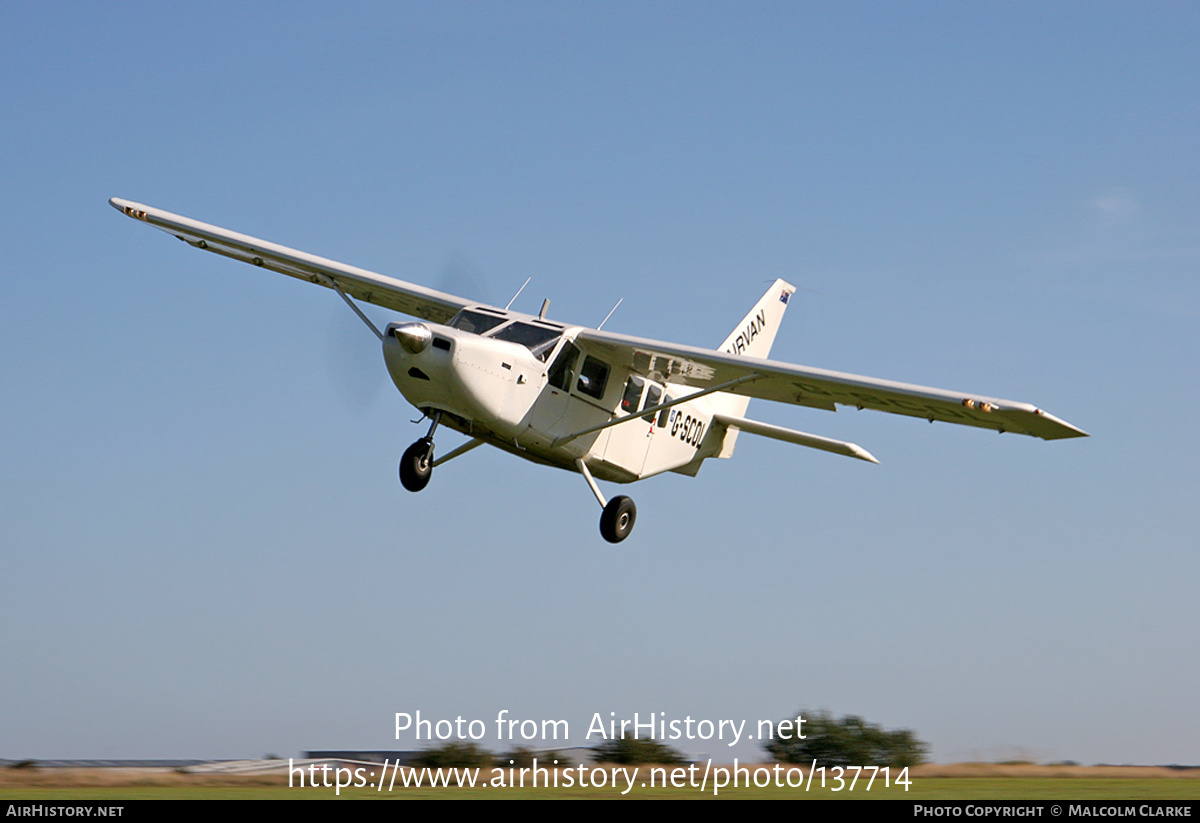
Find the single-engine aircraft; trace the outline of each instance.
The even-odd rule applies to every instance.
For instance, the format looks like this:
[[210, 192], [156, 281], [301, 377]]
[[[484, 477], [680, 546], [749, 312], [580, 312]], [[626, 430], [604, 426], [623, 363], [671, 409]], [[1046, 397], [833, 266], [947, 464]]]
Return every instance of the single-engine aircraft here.
[[[425, 489], [435, 468], [485, 443], [525, 459], [580, 473], [601, 505], [600, 533], [612, 544], [626, 539], [634, 526], [637, 508], [627, 495], [606, 499], [595, 479], [626, 484], [668, 471], [695, 477], [705, 459], [732, 457], [739, 431], [873, 462], [877, 459], [857, 445], [749, 419], [744, 415], [751, 397], [835, 411], [838, 404], [1051, 439], [1087, 436], [1083, 431], [1032, 405], [967, 393], [935, 389], [773, 361], [767, 358], [795, 286], [777, 279], [716, 350], [640, 338], [548, 320], [548, 299], [537, 316], [482, 304], [268, 242], [134, 202], [113, 198], [110, 205], [195, 247], [333, 289], [381, 340], [386, 367], [397, 388], [430, 422], [427, 432], [404, 452], [399, 467], [400, 483], [412, 493]], [[355, 299], [419, 318], [424, 322], [392, 322], [381, 332], [354, 303]], [[434, 457], [434, 434], [441, 424], [472, 438], [438, 459]]]

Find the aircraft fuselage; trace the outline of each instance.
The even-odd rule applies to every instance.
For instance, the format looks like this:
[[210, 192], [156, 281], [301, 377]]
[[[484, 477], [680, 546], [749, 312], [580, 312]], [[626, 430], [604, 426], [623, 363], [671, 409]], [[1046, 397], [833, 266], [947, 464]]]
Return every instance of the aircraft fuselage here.
[[[573, 329], [564, 328], [538, 353], [524, 345], [442, 325], [423, 323], [391, 323], [384, 336], [383, 351], [389, 374], [403, 396], [427, 416], [441, 411], [442, 424], [526, 459], [575, 471], [575, 460], [582, 459], [598, 478], [616, 482], [630, 482], [671, 469], [694, 475], [702, 459], [719, 453], [725, 430], [712, 431], [713, 410], [707, 396], [647, 414], [641, 410], [694, 393], [696, 389], [645, 380], [618, 364], [570, 353]], [[565, 440], [575, 433], [603, 424], [617, 417], [626, 422]]]

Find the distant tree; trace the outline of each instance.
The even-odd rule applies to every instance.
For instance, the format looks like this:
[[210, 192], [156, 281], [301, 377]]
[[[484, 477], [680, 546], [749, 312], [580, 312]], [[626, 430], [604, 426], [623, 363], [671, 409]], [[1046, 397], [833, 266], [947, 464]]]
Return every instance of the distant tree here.
[[532, 768], [536, 759], [539, 768], [565, 768], [573, 765], [571, 758], [557, 751], [551, 750], [537, 751], [524, 747], [517, 747], [498, 755], [495, 765], [502, 768]]
[[925, 761], [929, 746], [916, 738], [911, 730], [886, 731], [880, 726], [868, 723], [859, 717], [851, 715], [838, 720], [826, 712], [809, 713], [801, 710], [804, 722], [799, 732], [804, 734], [804, 739], [798, 739], [795, 731], [784, 740], [775, 734], [764, 746], [776, 761], [809, 765], [815, 760], [818, 766], [887, 766], [898, 767], [915, 766]]
[[436, 748], [429, 749], [414, 758], [412, 765], [437, 768], [491, 767], [495, 759], [495, 755], [473, 743], [453, 741]]
[[660, 764], [665, 765], [683, 764], [687, 762], [681, 753], [656, 740], [645, 738], [636, 738], [622, 734], [622, 738], [610, 740], [594, 748], [596, 762], [629, 765]]

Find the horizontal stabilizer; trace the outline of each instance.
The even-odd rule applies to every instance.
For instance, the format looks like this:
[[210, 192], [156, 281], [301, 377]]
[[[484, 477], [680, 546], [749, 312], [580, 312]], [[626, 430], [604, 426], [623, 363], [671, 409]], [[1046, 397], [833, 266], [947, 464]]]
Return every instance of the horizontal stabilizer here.
[[728, 428], [847, 456], [875, 463], [879, 462], [872, 454], [855, 444], [831, 439], [749, 419], [720, 414], [714, 416], [714, 421]]

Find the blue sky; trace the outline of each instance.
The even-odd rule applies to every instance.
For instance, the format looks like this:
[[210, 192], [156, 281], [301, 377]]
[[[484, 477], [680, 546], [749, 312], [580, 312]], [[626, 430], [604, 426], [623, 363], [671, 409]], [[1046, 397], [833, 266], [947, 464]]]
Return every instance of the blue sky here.
[[[1200, 234], [1197, 94], [1200, 11], [1183, 4], [320, 4], [97, 5], [50, 3], [0, 5], [3, 239], [0, 573], [0, 757], [248, 757], [318, 748], [411, 748], [391, 732], [396, 711], [432, 717], [568, 719], [577, 744], [593, 714], [779, 720], [806, 706], [916, 730], [940, 761], [1021, 755], [1086, 762], [1200, 763], [1196, 512]], [[597, 534], [598, 507], [581, 479], [482, 449], [443, 468], [419, 497], [399, 488], [395, 463], [423, 427], [387, 380], [375, 340], [330, 292], [194, 251], [111, 210], [117, 195], [397, 277], [504, 304], [526, 277], [534, 278], [515, 307], [593, 326], [623, 297], [608, 330], [715, 346], [777, 276], [800, 287], [772, 353], [779, 360], [1033, 402], [1094, 435], [1054, 444], [866, 412], [824, 412], [755, 401], [752, 417], [861, 444], [882, 460], [880, 467], [744, 436], [732, 461], [710, 461], [695, 479], [667, 475], [625, 489], [640, 507], [634, 536], [613, 548]], [[681, 743], [688, 754], [755, 756], [757, 748]]]

